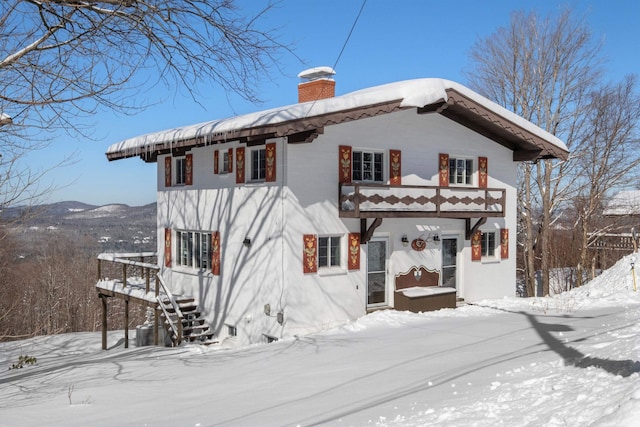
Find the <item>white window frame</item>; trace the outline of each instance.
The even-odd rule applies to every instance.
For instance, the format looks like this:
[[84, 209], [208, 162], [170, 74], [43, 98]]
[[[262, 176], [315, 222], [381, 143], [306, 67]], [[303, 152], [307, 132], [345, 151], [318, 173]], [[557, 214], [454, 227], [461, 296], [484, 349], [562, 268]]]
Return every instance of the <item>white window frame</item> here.
[[221, 163], [220, 168], [220, 173], [224, 174], [228, 174], [229, 172], [229, 154], [228, 150], [222, 150], [221, 154], [222, 154], [220, 159]]
[[178, 266], [200, 270], [207, 270], [211, 269], [211, 244], [212, 232], [207, 232], [180, 230], [176, 230], [176, 263]]
[[175, 157], [175, 185], [186, 185], [186, 157]]
[[[475, 162], [473, 158], [460, 156], [449, 156], [449, 184], [453, 186], [472, 186], [474, 181]], [[464, 167], [461, 173], [458, 173], [459, 169], [458, 166], [459, 162], [464, 162]], [[452, 162], [456, 165], [452, 169]]]
[[[318, 238], [318, 257], [317, 264], [319, 270], [342, 269], [343, 265], [342, 258], [342, 246], [343, 236], [339, 235], [320, 235]], [[324, 248], [326, 254], [322, 254]]]
[[497, 248], [497, 231], [481, 231], [481, 257], [484, 259], [492, 260], [496, 259], [498, 253]]
[[224, 325], [227, 327], [227, 334], [229, 338], [237, 337], [238, 333], [237, 328], [235, 325], [227, 324]]
[[266, 148], [267, 147], [263, 146], [255, 149], [252, 149], [250, 153], [251, 175], [251, 181], [258, 182], [265, 181], [266, 177]]
[[[352, 149], [352, 180], [355, 182], [368, 182], [383, 183], [385, 180], [385, 157], [384, 152], [379, 150], [359, 149]], [[366, 154], [372, 157], [369, 161], [365, 161]], [[367, 170], [366, 165], [370, 165], [371, 169]], [[359, 163], [359, 168], [356, 170], [356, 163]], [[357, 156], [361, 157], [359, 161], [356, 161]], [[380, 157], [379, 161], [376, 160], [376, 156]], [[365, 175], [370, 174], [370, 177]]]

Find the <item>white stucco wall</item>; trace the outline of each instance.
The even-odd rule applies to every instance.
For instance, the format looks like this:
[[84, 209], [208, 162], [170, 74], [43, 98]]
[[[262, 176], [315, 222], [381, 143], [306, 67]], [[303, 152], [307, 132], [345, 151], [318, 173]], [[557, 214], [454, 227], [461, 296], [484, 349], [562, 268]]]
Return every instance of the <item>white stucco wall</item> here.
[[[235, 184], [235, 172], [227, 175], [213, 175], [213, 151], [241, 146], [236, 142], [192, 149], [194, 174], [192, 186], [164, 188], [164, 157], [158, 158], [158, 252], [164, 253], [164, 230], [220, 231], [222, 243], [221, 274], [214, 277], [210, 271], [198, 271], [175, 266], [162, 272], [174, 291], [195, 296], [207, 310], [208, 317], [222, 341], [243, 344], [262, 340], [265, 334], [276, 338], [312, 332], [366, 314], [367, 245], [361, 245], [360, 271], [346, 270], [347, 233], [360, 231], [360, 220], [338, 218], [338, 145], [348, 145], [355, 149], [383, 150], [385, 163], [384, 170], [388, 175], [388, 149], [402, 149], [402, 174], [405, 180], [423, 180], [425, 185], [438, 185], [438, 154], [447, 153], [453, 157], [487, 157], [489, 164], [489, 187], [507, 188], [507, 218], [490, 218], [480, 229], [488, 231], [508, 228], [510, 232], [509, 260], [471, 262], [470, 243], [464, 239], [465, 221], [452, 219], [385, 219], [375, 235], [389, 239], [388, 280], [416, 265], [435, 270], [441, 270], [441, 243], [431, 240], [424, 251], [418, 252], [402, 245], [401, 237], [406, 234], [410, 240], [420, 237], [458, 236], [458, 295], [470, 301], [515, 294], [515, 197], [516, 163], [512, 161], [511, 151], [437, 114], [418, 115], [414, 109], [326, 127], [323, 133], [310, 144], [287, 144], [281, 139], [270, 141], [277, 143], [277, 179], [275, 183], [259, 183]], [[342, 268], [320, 269], [318, 273], [304, 274], [302, 264], [303, 234], [342, 235]], [[238, 337], [227, 340], [225, 324], [238, 327]], [[285, 322], [281, 326], [275, 319], [280, 310]], [[248, 236], [252, 243], [248, 249], [241, 243]], [[251, 147], [247, 147], [247, 167], [249, 163]], [[393, 293], [389, 293], [388, 303], [393, 305]], [[265, 304], [270, 305], [270, 315], [265, 314]]]
[[[288, 145], [288, 185], [308, 219], [298, 234], [312, 233], [321, 234], [360, 232], [359, 219], [337, 219], [338, 179], [338, 146], [348, 145], [355, 149], [383, 150], [385, 163], [384, 170], [388, 175], [388, 149], [402, 150], [402, 168], [403, 182], [420, 181], [424, 185], [438, 185], [438, 165], [439, 153], [446, 153], [453, 157], [464, 157], [476, 159], [480, 156], [487, 157], [489, 166], [488, 188], [506, 188], [506, 218], [491, 218], [481, 227], [481, 231], [495, 231], [498, 241], [500, 228], [510, 229], [509, 258], [505, 260], [497, 258], [472, 263], [470, 241], [465, 240], [465, 221], [461, 219], [384, 219], [375, 235], [389, 238], [388, 280], [392, 281], [396, 274], [407, 272], [412, 266], [423, 266], [429, 269], [441, 270], [441, 242], [429, 242], [426, 250], [418, 253], [402, 245], [401, 239], [404, 234], [411, 240], [436, 234], [440, 237], [458, 237], [458, 295], [468, 301], [515, 294], [516, 173], [517, 165], [512, 159], [512, 151], [438, 114], [417, 115], [414, 109], [326, 127], [323, 134], [310, 144]], [[343, 290], [355, 286], [363, 299], [358, 302], [366, 301], [366, 261], [367, 245], [362, 245], [360, 274], [351, 271], [346, 274], [351, 280], [339, 276], [331, 279], [344, 282]], [[300, 237], [289, 254], [285, 255], [287, 262], [294, 262], [301, 257], [302, 242]], [[301, 275], [293, 265], [291, 270], [300, 282], [313, 282], [323, 279], [317, 275]], [[293, 221], [288, 214], [285, 222]], [[392, 292], [388, 303], [393, 304]], [[474, 179], [477, 186], [477, 170]], [[321, 177], [311, 172], [318, 171]]]

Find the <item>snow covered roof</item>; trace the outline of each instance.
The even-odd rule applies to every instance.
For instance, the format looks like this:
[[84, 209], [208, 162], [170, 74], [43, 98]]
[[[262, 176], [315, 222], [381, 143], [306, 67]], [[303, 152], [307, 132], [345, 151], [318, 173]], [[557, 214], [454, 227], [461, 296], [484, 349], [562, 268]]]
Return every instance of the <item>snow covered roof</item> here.
[[568, 149], [561, 140], [528, 121], [460, 84], [444, 79], [426, 78], [396, 82], [374, 87], [331, 98], [286, 106], [238, 116], [180, 127], [130, 138], [109, 146], [106, 155], [109, 160], [140, 156], [146, 161], [156, 161], [157, 155], [177, 150], [184, 150], [193, 147], [238, 140], [247, 141], [287, 136], [290, 142], [312, 141], [325, 126], [410, 108], [417, 108], [419, 113], [439, 113], [489, 137], [514, 151], [514, 160], [532, 160], [540, 158], [567, 158]]
[[606, 216], [617, 216], [640, 215], [640, 190], [628, 190], [626, 191], [621, 191], [614, 196], [609, 202], [603, 213]]

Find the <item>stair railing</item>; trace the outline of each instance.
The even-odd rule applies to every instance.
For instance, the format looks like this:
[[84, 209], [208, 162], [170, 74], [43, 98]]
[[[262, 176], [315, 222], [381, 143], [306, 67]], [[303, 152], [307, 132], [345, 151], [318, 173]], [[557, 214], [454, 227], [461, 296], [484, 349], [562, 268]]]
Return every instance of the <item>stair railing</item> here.
[[[183, 335], [183, 321], [184, 317], [179, 306], [179, 305], [170, 291], [165, 284], [161, 274], [156, 274], [159, 285], [157, 291], [161, 289], [163, 291], [156, 296], [158, 303], [176, 339], [174, 342], [175, 346], [180, 345]], [[175, 325], [165, 307], [162, 294], [164, 294], [170, 302], [175, 312], [177, 318], [176, 325]]]

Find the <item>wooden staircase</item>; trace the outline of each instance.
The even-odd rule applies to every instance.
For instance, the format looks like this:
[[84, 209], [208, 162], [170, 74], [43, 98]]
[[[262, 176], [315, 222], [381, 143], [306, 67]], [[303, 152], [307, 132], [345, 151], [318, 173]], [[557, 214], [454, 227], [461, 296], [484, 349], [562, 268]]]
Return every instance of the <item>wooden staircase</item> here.
[[158, 303], [161, 314], [162, 322], [174, 346], [180, 345], [183, 342], [188, 342], [206, 344], [218, 343], [214, 338], [214, 333], [198, 308], [197, 304], [193, 298], [189, 297], [175, 297], [173, 303], [171, 297], [166, 295], [158, 296]]

